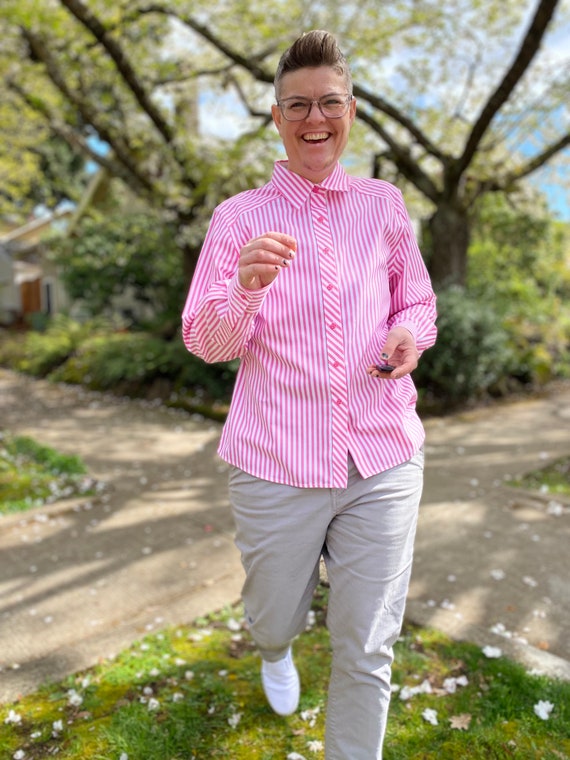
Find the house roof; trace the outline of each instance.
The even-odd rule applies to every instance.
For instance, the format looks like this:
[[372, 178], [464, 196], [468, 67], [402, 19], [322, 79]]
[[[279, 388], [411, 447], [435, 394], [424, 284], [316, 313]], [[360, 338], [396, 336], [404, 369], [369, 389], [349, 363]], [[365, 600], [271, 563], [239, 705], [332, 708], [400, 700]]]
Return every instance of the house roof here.
[[67, 218], [73, 214], [73, 210], [67, 209], [62, 211], [53, 213], [47, 216], [34, 219], [27, 223], [0, 236], [0, 245], [8, 246], [20, 250], [33, 247], [39, 243], [42, 233], [49, 229], [55, 222]]

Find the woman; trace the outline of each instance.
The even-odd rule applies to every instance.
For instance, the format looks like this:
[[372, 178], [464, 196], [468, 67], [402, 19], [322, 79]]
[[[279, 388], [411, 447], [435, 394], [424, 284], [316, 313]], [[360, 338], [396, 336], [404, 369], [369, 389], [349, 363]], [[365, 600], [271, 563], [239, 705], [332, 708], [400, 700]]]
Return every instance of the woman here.
[[339, 164], [356, 112], [349, 67], [332, 34], [315, 30], [300, 37], [282, 56], [275, 77], [276, 102], [271, 111], [288, 159], [276, 162], [270, 183], [226, 200], [214, 212], [183, 313], [183, 338], [188, 349], [209, 362], [241, 358], [232, 401], [219, 446], [219, 455], [230, 464], [230, 496], [246, 578], [242, 595], [250, 630], [262, 656], [262, 684], [269, 702], [277, 714], [288, 715], [297, 709], [300, 687], [290, 645], [303, 630], [319, 575], [319, 559], [324, 556], [330, 587], [327, 621], [333, 654], [328, 701], [325, 751], [327, 760], [371, 760], [381, 757], [389, 702], [392, 647], [400, 632], [412, 563], [413, 545], [423, 478], [423, 428], [415, 410], [416, 392], [410, 376], [422, 352], [435, 342], [435, 297], [399, 190], [384, 181], [350, 177]]

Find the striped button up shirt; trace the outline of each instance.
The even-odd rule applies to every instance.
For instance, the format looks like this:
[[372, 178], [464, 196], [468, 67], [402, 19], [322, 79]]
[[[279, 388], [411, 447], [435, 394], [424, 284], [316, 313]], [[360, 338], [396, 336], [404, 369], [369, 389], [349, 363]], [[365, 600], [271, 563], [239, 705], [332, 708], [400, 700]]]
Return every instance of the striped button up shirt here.
[[[422, 445], [425, 433], [415, 410], [416, 392], [411, 376], [392, 381], [369, 377], [366, 367], [378, 362], [389, 329], [400, 325], [411, 331], [420, 352], [435, 343], [435, 298], [400, 191], [388, 182], [348, 176], [340, 165], [318, 186], [287, 169], [285, 162], [276, 162], [271, 181], [261, 188], [245, 191], [219, 205], [214, 212], [182, 315], [183, 339], [188, 350], [211, 363], [241, 358], [228, 418], [223, 428], [218, 451], [222, 459], [260, 478], [297, 487], [345, 488], [347, 484], [347, 461], [349, 454], [364, 478], [408, 460]], [[271, 230], [291, 234], [297, 241], [296, 256], [271, 284], [257, 291], [242, 288], [237, 275], [239, 251], [248, 241]]]

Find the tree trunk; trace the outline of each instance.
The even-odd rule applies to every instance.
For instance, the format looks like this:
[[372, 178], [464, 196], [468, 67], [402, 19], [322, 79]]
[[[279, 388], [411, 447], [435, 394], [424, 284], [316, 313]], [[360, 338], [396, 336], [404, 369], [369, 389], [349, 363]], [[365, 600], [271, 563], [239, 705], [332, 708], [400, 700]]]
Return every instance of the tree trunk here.
[[454, 284], [464, 285], [466, 281], [467, 269], [467, 255], [470, 237], [470, 225], [468, 212], [454, 204], [441, 203], [428, 222], [431, 239], [431, 253], [428, 266], [434, 287], [440, 288]]

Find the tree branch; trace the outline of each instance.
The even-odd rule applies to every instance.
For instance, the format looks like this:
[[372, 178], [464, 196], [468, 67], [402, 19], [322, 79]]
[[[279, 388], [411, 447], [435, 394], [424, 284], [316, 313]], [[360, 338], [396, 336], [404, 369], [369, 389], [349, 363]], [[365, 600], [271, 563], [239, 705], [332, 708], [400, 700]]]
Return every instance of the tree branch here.
[[[22, 27], [20, 31], [30, 46], [33, 55], [44, 64], [48, 77], [69, 103], [75, 107], [85, 123], [91, 125], [103, 141], [107, 142], [113, 150], [118, 162], [122, 165], [127, 172], [130, 181], [135, 180], [137, 184], [149, 190], [153, 187], [148, 177], [141, 172], [139, 166], [131, 157], [128, 145], [120, 138], [114, 135], [110, 131], [97, 117], [96, 111], [69, 88], [59, 67], [51, 55], [42, 39], [30, 30]], [[52, 126], [55, 121], [47, 108], [43, 108], [39, 100], [30, 98], [14, 81], [9, 85], [33, 108], [41, 113]], [[127, 175], [117, 172], [124, 180]], [[101, 163], [99, 155], [96, 160]]]
[[441, 194], [437, 187], [432, 180], [420, 167], [417, 161], [412, 158], [407, 148], [400, 145], [380, 123], [373, 119], [371, 115], [357, 107], [357, 114], [360, 119], [373, 129], [389, 147], [389, 157], [397, 167], [404, 177], [410, 181], [421, 192], [436, 204]]
[[517, 169], [508, 173], [501, 179], [496, 179], [483, 181], [478, 184], [475, 196], [477, 197], [487, 191], [494, 192], [498, 192], [507, 190], [524, 178], [529, 176], [546, 164], [551, 158], [570, 145], [570, 133], [569, 132], [557, 141], [545, 149], [539, 154], [528, 161]]
[[273, 73], [259, 65], [261, 61], [274, 51], [274, 47], [269, 48], [259, 54], [250, 54], [247, 58], [231, 48], [214, 34], [207, 26], [197, 21], [189, 14], [181, 14], [169, 8], [156, 4], [151, 4], [137, 9], [140, 14], [156, 13], [174, 17], [190, 28], [210, 43], [227, 58], [248, 71], [259, 81], [273, 84], [274, 78]]
[[[396, 122], [405, 128], [415, 140], [420, 145], [431, 155], [437, 159], [442, 163], [446, 163], [449, 159], [440, 150], [414, 123], [397, 108], [384, 99], [366, 90], [362, 87], [355, 84], [353, 87], [353, 91], [356, 96], [365, 100], [376, 109], [390, 117]], [[360, 109], [357, 114], [362, 118], [362, 112]]]
[[80, 0], [59, 0], [79, 22], [93, 35], [102, 46], [113, 61], [118, 71], [139, 104], [167, 143], [172, 142], [174, 135], [172, 129], [141, 84], [133, 68], [124, 51], [99, 20]]
[[488, 100], [475, 123], [467, 140], [462, 156], [454, 163], [453, 170], [457, 177], [461, 176], [473, 159], [480, 143], [494, 117], [509, 98], [514, 89], [525, 73], [537, 52], [556, 8], [560, 0], [540, 0], [538, 7], [522, 42], [516, 57], [500, 83]]
[[78, 151], [102, 167], [106, 169], [113, 175], [124, 181], [131, 188], [134, 182], [144, 193], [153, 193], [154, 189], [151, 183], [144, 178], [132, 175], [120, 162], [116, 161], [110, 156], [102, 156], [91, 148], [85, 138], [70, 126], [54, 118], [45, 106], [39, 102], [37, 98], [31, 98], [16, 82], [8, 81], [7, 86], [19, 95], [27, 105], [42, 115], [52, 132], [62, 138], [74, 150]]

